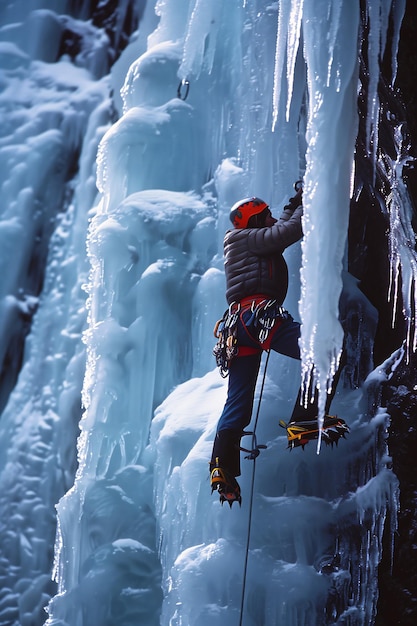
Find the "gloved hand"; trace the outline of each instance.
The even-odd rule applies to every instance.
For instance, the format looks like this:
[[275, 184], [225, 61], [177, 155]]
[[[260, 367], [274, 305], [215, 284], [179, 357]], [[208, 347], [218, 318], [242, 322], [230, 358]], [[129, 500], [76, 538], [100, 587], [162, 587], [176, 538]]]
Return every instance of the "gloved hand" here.
[[288, 204], [284, 206], [284, 210], [288, 209], [293, 211], [297, 208], [302, 204], [302, 198], [303, 190], [301, 186], [300, 186], [295, 196], [291, 197]]

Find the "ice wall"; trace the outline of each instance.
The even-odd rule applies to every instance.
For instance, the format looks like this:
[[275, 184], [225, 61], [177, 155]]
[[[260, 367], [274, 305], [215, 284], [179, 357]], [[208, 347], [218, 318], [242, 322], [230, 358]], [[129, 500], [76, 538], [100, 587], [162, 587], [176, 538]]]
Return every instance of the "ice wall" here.
[[[215, 427], [225, 394], [225, 384], [213, 369], [207, 336], [224, 306], [221, 242], [231, 202], [250, 193], [266, 198], [278, 211], [292, 191], [292, 183], [303, 175], [305, 184], [303, 271], [299, 282], [300, 247], [287, 255], [294, 284], [286, 305], [296, 314], [301, 291], [300, 311], [306, 332], [303, 340], [304, 376], [311, 375], [325, 392], [341, 350], [342, 335], [338, 315], [355, 143], [360, 17], [356, 3], [268, 2], [156, 2], [157, 25], [147, 40], [147, 47], [131, 65], [122, 88], [123, 115], [104, 137], [99, 150], [98, 184], [102, 197], [89, 231], [88, 248], [90, 257], [88, 355], [78, 473], [73, 489], [60, 501], [56, 575], [60, 592], [50, 605], [50, 624], [85, 623], [94, 616], [112, 621], [176, 624], [263, 624], [369, 623], [376, 613], [377, 573], [386, 508], [396, 506], [396, 479], [388, 468], [384, 437], [388, 415], [368, 407], [360, 389], [338, 394], [334, 409], [356, 428], [340, 449], [289, 455], [277, 428], [278, 418], [289, 416], [300, 379], [299, 365], [274, 356], [269, 367], [259, 437], [269, 445], [258, 463], [246, 598], [242, 596], [251, 464], [243, 470], [243, 509], [224, 510], [209, 494], [207, 463]], [[352, 282], [348, 282], [344, 302], [361, 310], [371, 346], [375, 314]], [[399, 356], [383, 365], [378, 381], [388, 377]], [[116, 508], [123, 508], [123, 523]]]
[[[37, 207], [42, 207], [47, 234], [39, 249], [48, 258], [46, 280], [34, 299], [6, 289], [2, 302], [5, 335], [13, 334], [12, 312], [18, 307], [24, 317], [38, 304], [21, 375], [1, 419], [1, 568], [0, 623], [41, 624], [50, 595], [48, 626], [111, 624], [226, 625], [370, 624], [376, 618], [382, 535], [388, 510], [397, 510], [397, 481], [391, 470], [385, 440], [389, 417], [380, 403], [380, 385], [391, 377], [404, 353], [395, 353], [363, 383], [372, 363], [360, 354], [371, 351], [377, 315], [346, 271], [345, 250], [348, 205], [352, 189], [359, 51], [365, 19], [368, 23], [370, 71], [368, 140], [370, 161], [378, 138], [376, 83], [391, 8], [397, 33], [405, 5], [384, 0], [368, 0], [364, 17], [355, 1], [178, 0], [122, 2], [104, 30], [97, 27], [98, 14], [105, 15], [111, 3], [38, 1], [26, 18], [26, 4], [17, 2], [2, 6], [0, 52], [6, 60], [1, 103], [9, 117], [1, 155], [8, 167], [4, 179], [3, 260], [21, 244], [28, 217], [34, 215], [26, 241], [39, 241]], [[285, 306], [303, 321], [303, 367], [273, 354], [268, 366], [257, 440], [268, 445], [257, 462], [243, 462], [243, 508], [221, 508], [208, 483], [208, 461], [216, 423], [225, 398], [226, 383], [214, 369], [212, 327], [225, 308], [222, 242], [230, 206], [240, 197], [257, 194], [269, 202], [276, 215], [293, 192], [292, 184], [301, 177], [305, 186], [305, 240], [286, 253], [292, 282]], [[289, 451], [277, 420], [289, 417], [301, 378], [313, 375], [324, 395], [342, 345], [338, 309], [341, 294], [340, 317], [346, 324], [349, 368], [331, 410], [348, 421], [353, 433], [335, 449]], [[408, 263], [409, 208], [399, 182], [393, 213], [393, 266]], [[121, 38], [121, 24], [130, 14], [142, 19], [127, 48], [103, 81], [113, 54], [106, 46]], [[49, 578], [55, 502], [68, 489], [59, 502], [54, 574], [57, 594]], [[22, 245], [14, 275], [26, 277], [34, 252]], [[70, 26], [65, 56], [54, 63], [52, 42]], [[80, 388], [83, 375], [83, 407], [76, 461], [74, 445], [80, 411]], [[401, 180], [401, 150], [392, 162], [393, 180]], [[244, 574], [250, 508], [253, 512], [245, 587]], [[66, 211], [55, 222], [50, 193]], [[58, 9], [78, 16], [57, 18]], [[115, 90], [113, 112], [107, 95]], [[254, 475], [254, 501], [249, 498]]]
[[[0, 265], [2, 276], [0, 288], [0, 408], [0, 624], [43, 624], [46, 619], [45, 606], [57, 589], [50, 576], [56, 525], [55, 504], [73, 483], [77, 463], [76, 442], [81, 411], [81, 392], [85, 370], [85, 349], [81, 337], [86, 321], [84, 284], [87, 280], [89, 267], [86, 255], [86, 237], [89, 213], [96, 198], [96, 158], [98, 145], [112, 118], [113, 109], [107, 77], [111, 56], [116, 54], [104, 29], [82, 16], [83, 3], [59, 1], [13, 1], [0, 5], [0, 243]], [[129, 2], [120, 5], [120, 17], [124, 16]]]

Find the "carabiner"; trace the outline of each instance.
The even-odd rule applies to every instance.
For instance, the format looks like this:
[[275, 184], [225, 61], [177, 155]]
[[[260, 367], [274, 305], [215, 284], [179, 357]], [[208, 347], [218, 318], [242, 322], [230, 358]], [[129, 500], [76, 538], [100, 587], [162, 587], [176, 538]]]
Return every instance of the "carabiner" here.
[[[184, 101], [187, 99], [190, 87], [190, 82], [186, 79], [182, 79], [179, 84], [177, 91], [177, 97], [182, 100]], [[185, 87], [185, 93], [186, 94], [182, 95], [182, 88]]]

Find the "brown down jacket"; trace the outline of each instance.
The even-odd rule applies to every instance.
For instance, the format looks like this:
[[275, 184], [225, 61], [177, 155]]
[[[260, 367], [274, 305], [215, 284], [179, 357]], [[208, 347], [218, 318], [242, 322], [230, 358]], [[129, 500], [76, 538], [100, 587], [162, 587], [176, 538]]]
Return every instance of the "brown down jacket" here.
[[285, 208], [277, 223], [270, 227], [228, 230], [224, 239], [224, 257], [226, 281], [226, 298], [229, 305], [233, 302], [238, 302], [243, 298], [258, 294], [265, 295], [272, 299], [276, 299], [281, 306], [288, 290], [288, 269], [282, 254], [285, 249], [302, 238], [302, 205], [294, 210]]

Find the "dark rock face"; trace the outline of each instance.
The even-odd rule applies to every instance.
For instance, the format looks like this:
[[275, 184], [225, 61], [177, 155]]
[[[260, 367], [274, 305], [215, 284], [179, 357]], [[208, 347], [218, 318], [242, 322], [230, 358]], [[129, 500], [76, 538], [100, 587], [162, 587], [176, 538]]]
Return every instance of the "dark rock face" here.
[[[381, 363], [407, 340], [407, 321], [404, 316], [401, 295], [395, 304], [387, 298], [390, 289], [389, 230], [388, 201], [392, 185], [385, 165], [396, 158], [395, 131], [401, 128], [404, 149], [409, 157], [402, 173], [414, 206], [412, 225], [416, 232], [417, 173], [412, 164], [417, 154], [417, 96], [416, 83], [409, 70], [417, 64], [416, 17], [408, 0], [400, 35], [397, 77], [392, 87], [391, 52], [389, 45], [384, 59], [379, 87], [381, 121], [379, 131], [378, 163], [374, 171], [365, 146], [366, 96], [368, 77], [366, 56], [362, 60], [361, 76], [362, 90], [359, 95], [360, 128], [357, 146], [356, 163], [355, 198], [352, 203], [349, 233], [349, 270], [360, 282], [360, 288], [379, 313], [373, 352], [374, 367]], [[383, 388], [381, 402], [391, 416], [388, 445], [394, 471], [400, 482], [400, 504], [398, 514], [398, 532], [392, 538], [388, 519], [386, 524], [383, 559], [379, 569], [380, 591], [376, 622], [377, 626], [410, 625], [417, 622], [417, 541], [417, 471], [416, 455], [417, 431], [417, 358], [415, 354], [405, 355], [403, 361]], [[411, 330], [415, 327], [412, 319]]]
[[[129, 37], [137, 27], [146, 5], [146, 0], [121, 2], [117, 0], [86, 0], [79, 2], [72, 0], [70, 15], [83, 22], [90, 20], [92, 29], [103, 30], [109, 41], [108, 54], [109, 69], [129, 42]], [[79, 32], [68, 23], [63, 32], [61, 43], [60, 54], [67, 54], [74, 59], [83, 49], [83, 39]]]
[[389, 430], [389, 450], [392, 457], [393, 469], [400, 482], [400, 499], [398, 517], [398, 529], [391, 546], [391, 539], [386, 532], [383, 561], [380, 568], [380, 596], [377, 626], [387, 626], [397, 624], [408, 626], [416, 623], [417, 613], [417, 567], [417, 463], [416, 459], [417, 433], [417, 358], [414, 354], [408, 363], [403, 362], [383, 391], [383, 400], [391, 417], [391, 426]]

